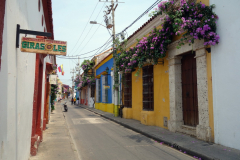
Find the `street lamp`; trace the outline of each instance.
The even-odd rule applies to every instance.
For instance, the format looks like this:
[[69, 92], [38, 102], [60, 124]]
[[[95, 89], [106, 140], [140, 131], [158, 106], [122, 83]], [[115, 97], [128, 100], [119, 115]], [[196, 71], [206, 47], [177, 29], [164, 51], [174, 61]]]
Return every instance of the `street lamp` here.
[[[113, 28], [112, 31], [112, 35], [110, 34], [112, 36], [113, 42], [113, 70], [114, 74], [118, 74], [116, 72], [117, 71], [116, 68], [116, 61], [115, 63], [116, 52], [115, 50], [116, 48], [114, 44], [115, 44], [115, 27], [114, 12], [117, 6], [114, 9], [114, 0], [111, 0], [111, 4], [110, 7], [112, 8], [108, 8], [107, 6], [108, 11], [104, 11], [105, 13], [104, 17], [105, 17], [106, 28], [109, 29], [109, 28]], [[115, 89], [114, 92], [114, 98], [115, 110], [117, 110], [117, 106], [119, 103], [118, 94], [119, 94], [117, 89]], [[114, 78], [114, 79], [115, 84], [119, 85], [117, 84], [118, 82], [118, 75]], [[100, 24], [95, 21], [90, 21], [91, 24]], [[110, 16], [109, 19], [107, 15], [111, 13], [112, 13], [112, 20]], [[118, 1], [115, 2], [119, 3]], [[115, 115], [116, 117], [116, 114]]]
[[[98, 21], [90, 21], [90, 24], [98, 24], [106, 28], [109, 29], [111, 29], [110, 25], [109, 27], [107, 26], [105, 26], [99, 23], [96, 22]], [[109, 31], [109, 30], [108, 31], [110, 35], [112, 36], [110, 32]]]
[[113, 25], [109, 22], [107, 22], [107, 26], [105, 26], [99, 23], [96, 22], [98, 21], [90, 21], [90, 24], [98, 24], [108, 29], [111, 29]]
[[97, 24], [97, 21], [90, 21], [90, 24]]

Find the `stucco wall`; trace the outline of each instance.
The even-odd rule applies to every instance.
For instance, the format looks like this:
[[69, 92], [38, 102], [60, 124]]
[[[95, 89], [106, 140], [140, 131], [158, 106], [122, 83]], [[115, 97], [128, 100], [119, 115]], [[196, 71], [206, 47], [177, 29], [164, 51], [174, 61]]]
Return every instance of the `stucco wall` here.
[[[163, 118], [165, 117], [170, 118], [169, 101], [169, 84], [168, 77], [169, 79], [168, 70], [168, 64], [167, 55], [164, 59], [164, 65], [160, 64], [158, 65], [154, 65], [153, 71], [154, 85], [153, 84], [154, 90], [154, 111], [143, 111], [143, 87], [142, 72], [142, 68], [139, 76], [135, 76], [136, 73], [138, 69], [136, 69], [136, 71], [132, 73], [132, 108], [124, 108], [123, 113], [124, 118], [130, 118], [135, 119], [141, 121], [141, 123], [148, 125], [153, 125], [168, 129], [164, 126], [164, 122]], [[163, 59], [159, 59], [160, 62]]]
[[[109, 57], [108, 57], [96, 67], [96, 75], [98, 75], [105, 71], [106, 71], [107, 66], [109, 68], [108, 79], [108, 84], [110, 87], [108, 90], [108, 102], [106, 103], [112, 103], [112, 80], [113, 76], [112, 78], [110, 74], [111, 72], [111, 70], [110, 70], [113, 66], [113, 59], [111, 54]], [[100, 83], [102, 86], [102, 76], [101, 74]], [[104, 97], [101, 96], [101, 101], [99, 102], [102, 102], [102, 98]], [[102, 96], [102, 88], [101, 90], [101, 94]]]
[[[38, 9], [38, 1], [28, 0], [7, 0], [6, 4], [4, 22], [3, 38], [2, 57], [1, 56], [2, 61], [0, 75], [0, 146], [0, 159], [10, 159], [27, 160], [30, 154], [31, 131], [32, 125], [33, 94], [34, 88], [35, 67], [36, 53], [22, 53], [19, 48], [16, 50], [16, 25], [20, 24], [21, 28], [24, 29], [40, 31], [44, 31], [45, 22], [42, 27], [42, 21], [43, 9], [42, 4], [40, 12]], [[34, 37], [36, 36], [27, 35], [27, 37]], [[25, 35], [21, 34], [20, 38]], [[45, 82], [43, 79], [43, 87]], [[44, 104], [43, 99], [41, 104]], [[44, 65], [44, 71], [45, 69], [45, 63]]]
[[213, 94], [214, 117], [215, 139], [215, 143], [227, 146], [238, 149], [240, 149], [240, 108], [239, 106], [240, 102], [239, 94], [240, 90], [240, 62], [239, 64], [240, 56], [239, 52], [240, 48], [239, 41], [240, 9], [239, 11], [240, 2], [239, 0], [225, 1], [214, 0], [210, 0], [210, 4], [215, 4], [216, 6], [214, 12], [219, 16], [217, 33], [220, 35], [220, 44], [212, 47], [212, 72]]

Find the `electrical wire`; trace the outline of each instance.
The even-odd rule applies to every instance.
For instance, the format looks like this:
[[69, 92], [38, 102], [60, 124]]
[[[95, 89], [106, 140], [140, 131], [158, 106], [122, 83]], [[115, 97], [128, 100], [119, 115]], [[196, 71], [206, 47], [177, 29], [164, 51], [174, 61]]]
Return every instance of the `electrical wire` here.
[[[163, 0], [158, 0], [152, 5], [144, 12], [135, 20], [127, 27], [122, 31], [122, 32], [126, 32], [127, 34], [126, 30], [128, 29], [141, 18], [152, 9], [160, 2]], [[107, 42], [109, 44], [108, 39], [107, 41], [104, 45], [96, 49], [89, 52], [86, 52], [86, 53], [73, 56], [63, 57], [58, 57], [56, 58], [69, 59], [78, 59], [76, 58], [71, 58], [69, 57], [74, 57], [87, 54], [95, 51], [98, 50], [94, 55], [87, 57], [79, 58], [81, 59], [88, 58], [96, 55], [102, 47], [106, 45]], [[121, 32], [120, 33], [116, 34], [117, 37]]]
[[113, 44], [111, 44], [107, 46], [99, 52], [94, 55], [96, 55], [104, 52], [105, 50], [106, 52], [106, 49], [111, 47]]
[[[108, 40], [112, 37], [110, 37], [104, 45], [99, 48], [99, 50], [93, 55], [87, 57], [79, 58], [80, 59], [88, 58], [96, 55], [97, 54], [99, 53], [97, 52], [106, 45], [108, 45], [111, 41], [110, 39], [110, 41]], [[78, 57], [73, 58], [71, 57], [58, 57], [56, 58], [65, 59], [78, 59]], [[106, 48], [106, 47], [105, 46], [105, 48]]]
[[[111, 44], [106, 47], [100, 52], [98, 52], [93, 55], [86, 57], [78, 58], [80, 59], [91, 58], [98, 54], [102, 53], [105, 49], [110, 47], [111, 46], [113, 45]], [[58, 57], [59, 58], [64, 59], [68, 59], [72, 60], [75, 59], [79, 59], [77, 58], [70, 58]]]
[[[82, 43], [83, 45], [83, 43], [87, 38], [89, 34], [93, 27], [93, 25], [91, 25], [91, 27], [86, 35], [83, 39], [81, 43], [80, 44], [77, 49], [73, 54], [74, 56], [74, 53], [76, 53], [80, 47], [81, 45]], [[100, 13], [105, 5], [107, 3], [105, 2], [99, 12], [96, 18], [95, 17], [95, 21], [96, 21], [98, 17], [100, 14]], [[88, 43], [90, 40], [89, 40], [83, 48], [83, 49], [82, 48], [80, 52], [83, 50]], [[99, 26], [96, 31], [94, 33], [98, 30]], [[90, 39], [93, 37], [92, 35]], [[102, 22], [101, 21], [101, 23], [102, 23]]]
[[101, 48], [106, 45], [106, 44], [109, 40], [109, 39], [113, 37], [111, 36], [104, 45], [100, 46], [100, 47], [88, 52], [82, 54], [71, 56], [66, 56], [68, 57], [60, 55], [55, 56], [59, 58], [62, 57], [67, 57], [65, 58], [70, 57], [75, 57], [87, 54], [95, 51]]
[[100, 25], [99, 25], [97, 29], [93, 34], [85, 45], [81, 50], [80, 52], [82, 52], [82, 51], [87, 45], [90, 41], [97, 31], [99, 29]]
[[163, 0], [158, 0], [152, 5], [144, 12], [135, 20], [127, 27], [121, 32], [123, 32], [127, 30], [129, 28], [141, 18], [147, 13], [155, 7], [158, 3], [162, 1]]
[[[79, 57], [58, 57], [56, 58], [65, 59], [79, 59], [77, 58]], [[96, 53], [90, 56], [87, 57], [78, 58], [80, 59], [88, 58], [94, 56], [99, 53], [98, 51], [102, 48], [100, 48]], [[112, 41], [110, 41], [105, 45], [107, 45]], [[111, 43], [111, 45], [112, 45], [112, 44]], [[103, 47], [103, 46], [102, 45], [102, 47]]]
[[90, 20], [99, 2], [97, 2], [97, 3], [88, 21], [84, 28], [84, 29], [81, 34], [79, 38], [73, 48], [70, 53], [71, 55], [71, 53], [74, 49], [82, 36], [88, 24], [88, 23]]

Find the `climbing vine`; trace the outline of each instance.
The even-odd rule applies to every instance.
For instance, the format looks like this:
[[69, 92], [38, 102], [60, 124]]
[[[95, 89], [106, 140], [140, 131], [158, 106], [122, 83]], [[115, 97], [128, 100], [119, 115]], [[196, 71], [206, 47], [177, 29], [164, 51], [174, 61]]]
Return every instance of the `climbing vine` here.
[[81, 65], [82, 70], [83, 68], [84, 73], [81, 75], [77, 75], [74, 81], [77, 86], [77, 89], [80, 90], [84, 87], [88, 86], [88, 85], [92, 86], [90, 85], [95, 85], [96, 81], [95, 77], [92, 75], [88, 75], [88, 72], [94, 67], [95, 63], [94, 61], [86, 60], [85, 59]]
[[92, 69], [94, 67], [95, 63], [94, 61], [86, 60], [84, 60], [81, 65], [82, 70], [83, 68], [84, 73], [88, 73], [88, 71]]
[[57, 91], [58, 93], [57, 89], [58, 91], [58, 85], [52, 84], [51, 85], [51, 102], [50, 100], [51, 106], [51, 111], [55, 110], [54, 102], [57, 97]]
[[173, 35], [182, 35], [177, 47], [179, 48], [186, 43], [190, 45], [194, 43], [195, 40], [199, 40], [204, 39], [204, 45], [215, 45], [219, 43], [220, 38], [216, 31], [216, 21], [219, 17], [211, 10], [215, 7], [214, 5], [208, 6], [204, 4], [200, 3], [188, 3], [184, 0], [181, 0], [180, 4], [177, 4], [173, 1], [168, 2], [166, 1], [161, 2], [152, 14], [152, 16], [156, 16], [164, 14], [164, 17], [159, 20], [163, 21], [161, 29], [153, 28], [149, 35], [143, 37], [140, 41], [139, 39], [136, 46], [131, 48], [128, 50], [123, 46], [127, 44], [121, 45], [118, 49], [120, 52], [116, 58], [116, 62], [117, 68], [125, 73], [135, 71], [135, 68], [139, 68], [135, 75], [137, 76], [139, 74], [140, 70], [146, 62], [151, 63], [154, 65], [158, 63], [158, 58], [164, 58], [166, 55], [168, 45], [172, 42]]

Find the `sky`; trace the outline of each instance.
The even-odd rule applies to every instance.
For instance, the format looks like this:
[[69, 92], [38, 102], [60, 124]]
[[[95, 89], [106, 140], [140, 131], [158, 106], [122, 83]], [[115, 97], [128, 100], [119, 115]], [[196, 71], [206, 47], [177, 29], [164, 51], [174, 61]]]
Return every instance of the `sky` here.
[[[105, 6], [108, 5], [108, 6], [112, 3], [99, 2], [99, 0], [52, 0], [53, 17], [54, 35], [55, 40], [67, 41], [67, 56], [79, 55], [80, 65], [84, 59], [91, 59], [95, 55], [99, 54], [112, 47], [110, 43], [101, 48], [100, 47], [104, 45], [110, 37], [108, 30], [103, 26], [96, 24], [90, 24], [89, 21], [96, 21], [105, 26], [104, 17], [104, 13], [102, 12], [106, 10]], [[128, 26], [145, 11], [153, 4], [157, 1], [155, 0], [117, 0], [120, 2], [125, 2], [123, 3], [119, 3], [115, 11], [115, 26], [116, 34], [120, 32]], [[65, 84], [72, 86], [72, 79], [71, 81], [72, 73], [69, 72], [74, 68], [75, 68], [78, 61], [77, 59], [64, 59], [57, 57], [57, 62], [58, 66], [63, 64], [64, 76], [58, 73], [59, 79]], [[150, 18], [147, 13], [131, 27], [126, 30], [126, 38], [129, 36], [146, 22]], [[94, 52], [86, 53], [90, 51]]]

